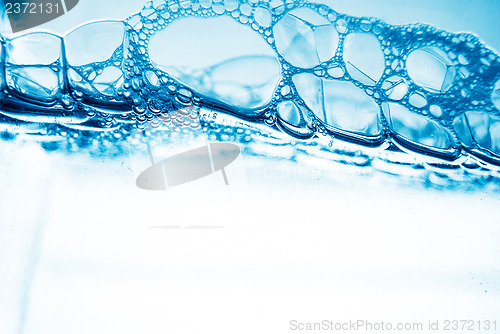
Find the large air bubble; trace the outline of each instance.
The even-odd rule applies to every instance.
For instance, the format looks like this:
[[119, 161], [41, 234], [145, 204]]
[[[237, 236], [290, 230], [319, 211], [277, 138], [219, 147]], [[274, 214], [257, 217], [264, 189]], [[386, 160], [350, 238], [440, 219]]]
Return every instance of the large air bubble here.
[[62, 41], [60, 37], [47, 33], [32, 33], [14, 39], [9, 43], [6, 54], [6, 80], [8, 88], [17, 93], [43, 101], [52, 100], [56, 98], [60, 93], [62, 86], [63, 79], [62, 62]]
[[383, 103], [383, 111], [391, 129], [396, 133], [410, 141], [418, 144], [440, 149], [450, 149], [453, 143], [450, 135], [447, 130], [438, 124], [420, 115], [413, 113], [404, 106], [394, 103]]
[[374, 35], [366, 33], [351, 33], [345, 39], [343, 55], [347, 70], [350, 76], [354, 79], [366, 85], [373, 86], [379, 80], [383, 73], [385, 68], [385, 60], [379, 40]]
[[305, 68], [310, 68], [330, 59], [334, 56], [338, 46], [339, 38], [338, 32], [328, 20], [309, 8], [300, 8], [292, 11], [286, 14], [273, 28], [275, 41], [278, 52], [289, 62], [295, 66]]
[[310, 74], [303, 73], [294, 76], [293, 81], [297, 88], [299, 94], [308, 106], [321, 121], [332, 127], [368, 136], [375, 136], [379, 134], [381, 129], [379, 119], [380, 108], [374, 101], [361, 90], [351, 83], [347, 82], [335, 81], [322, 79]]
[[280, 77], [280, 68], [273, 49], [256, 33], [247, 27], [239, 24], [229, 17], [224, 16], [213, 18], [185, 18], [175, 22], [153, 35], [149, 44], [149, 53], [151, 61], [160, 69], [179, 79], [183, 83], [191, 87], [196, 91], [240, 108], [256, 108], [261, 107], [269, 102]]
[[66, 57], [68, 64], [72, 66], [78, 66], [101, 62], [108, 60], [118, 48], [122, 45], [124, 38], [125, 24], [120, 21], [103, 21], [101, 22], [90, 23], [72, 31], [64, 38]]
[[66, 58], [69, 67], [68, 72], [68, 80], [71, 87], [86, 92], [89, 97], [94, 99], [116, 97], [116, 91], [123, 81], [123, 75], [121, 67], [124, 53], [124, 48], [120, 49], [124, 43], [125, 24], [120, 21], [102, 21], [88, 24], [78, 28], [69, 33], [64, 39]]
[[424, 47], [411, 52], [406, 62], [407, 72], [411, 79], [418, 85], [425, 89], [432, 91], [446, 91], [453, 83], [455, 73], [455, 69], [447, 55], [440, 49], [436, 47]]
[[464, 145], [473, 148], [475, 143], [480, 146], [480, 148], [488, 150], [500, 156], [500, 117], [494, 116], [484, 112], [476, 111], [472, 111], [464, 114], [455, 120], [454, 127], [457, 135]]

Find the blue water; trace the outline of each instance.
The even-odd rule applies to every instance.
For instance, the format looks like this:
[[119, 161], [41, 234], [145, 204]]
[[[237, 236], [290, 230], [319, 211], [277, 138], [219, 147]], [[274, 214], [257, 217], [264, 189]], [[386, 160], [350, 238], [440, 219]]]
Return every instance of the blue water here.
[[[310, 155], [339, 160], [348, 165], [379, 169], [398, 176], [401, 167], [424, 172], [420, 178], [426, 182], [431, 174], [460, 183], [498, 183], [500, 160], [500, 57], [473, 34], [446, 32], [424, 24], [391, 26], [375, 18], [358, 18], [342, 14], [327, 6], [303, 1], [203, 1], [148, 1], [142, 11], [123, 21], [105, 21], [86, 24], [61, 37], [46, 33], [35, 33], [2, 41], [0, 114], [1, 136], [4, 140], [38, 139], [46, 150], [89, 151], [93, 154], [121, 155], [128, 144], [154, 138], [172, 140], [205, 134], [212, 140], [267, 144], [277, 147], [273, 158], [280, 158], [280, 146], [294, 146], [296, 156]], [[249, 144], [247, 150], [251, 155], [260, 153]]]

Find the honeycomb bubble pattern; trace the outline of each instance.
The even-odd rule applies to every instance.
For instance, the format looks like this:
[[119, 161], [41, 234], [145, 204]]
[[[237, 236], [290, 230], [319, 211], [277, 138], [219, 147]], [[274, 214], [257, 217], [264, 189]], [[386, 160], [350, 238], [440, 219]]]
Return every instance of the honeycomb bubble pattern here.
[[[339, 13], [325, 5], [298, 0], [170, 0], [147, 1], [141, 12], [131, 16], [125, 21], [106, 21], [87, 24], [62, 37], [44, 33], [34, 33], [9, 40], [2, 38], [0, 73], [0, 123], [5, 131], [44, 134], [48, 143], [69, 135], [75, 144], [106, 139], [112, 145], [113, 140], [121, 140], [138, 128], [176, 131], [180, 128], [201, 129], [197, 111], [205, 109], [236, 117], [247, 124], [264, 125], [300, 140], [315, 140], [326, 136], [328, 140], [354, 143], [361, 146], [403, 151], [454, 165], [472, 161], [492, 169], [500, 168], [500, 57], [472, 34], [446, 32], [424, 24], [393, 26], [374, 18], [359, 18]], [[258, 106], [248, 99], [240, 105], [231, 105], [231, 92], [200, 90], [157, 66], [148, 54], [149, 41], [173, 22], [187, 17], [214, 18], [223, 16], [230, 18], [258, 34], [274, 51], [280, 73], [270, 100]], [[238, 88], [249, 90], [247, 96], [259, 87], [248, 84]], [[243, 63], [233, 62], [231, 66], [247, 66], [252, 63], [247, 57]], [[213, 72], [199, 73], [200, 83]], [[50, 49], [36, 50], [50, 44]]]

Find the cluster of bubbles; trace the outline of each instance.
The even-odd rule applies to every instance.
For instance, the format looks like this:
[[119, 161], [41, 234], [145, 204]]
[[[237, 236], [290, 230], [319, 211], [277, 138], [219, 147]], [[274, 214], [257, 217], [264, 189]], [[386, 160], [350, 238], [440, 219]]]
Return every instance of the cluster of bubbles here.
[[[5, 129], [1, 138], [10, 139], [16, 131], [45, 137], [44, 148], [54, 149], [64, 146], [76, 150], [93, 145], [103, 151], [114, 149], [120, 154], [117, 144], [137, 129], [164, 137], [197, 132], [222, 133], [231, 140], [250, 141], [248, 130], [237, 126], [222, 126], [215, 115], [230, 115], [255, 128], [263, 141], [266, 128], [287, 134], [292, 141], [317, 145], [319, 140], [326, 139], [326, 151], [340, 141], [388, 152], [404, 151], [416, 156], [429, 157], [429, 162], [470, 170], [497, 170], [500, 165], [500, 57], [471, 34], [446, 32], [424, 24], [393, 26], [374, 18], [358, 18], [336, 12], [328, 6], [300, 0], [154, 0], [146, 3], [142, 11], [123, 21], [104, 21], [85, 25], [62, 37], [49, 34], [32, 34], [2, 41], [0, 76], [0, 123]], [[206, 77], [214, 73], [213, 68], [197, 76], [182, 68], [174, 75], [158, 64], [149, 51], [161, 31], [188, 17], [210, 19], [226, 17], [253, 30], [273, 52], [277, 75], [267, 78], [272, 84], [271, 92], [253, 93], [264, 87], [249, 83], [242, 86], [245, 92], [221, 89], [215, 79]], [[35, 47], [35, 39], [40, 45], [50, 43], [59, 44], [61, 51], [41, 59], [16, 54]], [[261, 58], [225, 60], [233, 66], [259, 66]], [[262, 66], [274, 66], [265, 58]], [[52, 80], [47, 79], [47, 72], [51, 72]]]

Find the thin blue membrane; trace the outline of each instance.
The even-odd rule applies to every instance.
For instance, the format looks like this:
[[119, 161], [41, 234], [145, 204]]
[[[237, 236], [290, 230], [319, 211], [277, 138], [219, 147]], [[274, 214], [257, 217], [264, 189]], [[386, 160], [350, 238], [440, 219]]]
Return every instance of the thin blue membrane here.
[[275, 146], [275, 158], [280, 158], [280, 146], [287, 145], [295, 150], [294, 157], [311, 156], [340, 161], [344, 164], [399, 174], [400, 168], [414, 170], [425, 183], [431, 176], [445, 179], [452, 184], [498, 184], [500, 163], [500, 57], [472, 33], [450, 33], [425, 24], [389, 25], [378, 19], [341, 14], [326, 5], [299, 0], [289, 1], [278, 0], [174, 1], [148, 1], [142, 10], [123, 21], [104, 21], [88, 23], [63, 36], [40, 32], [2, 40], [0, 71], [0, 136], [5, 140], [38, 140], [46, 150], [85, 151], [100, 155], [120, 156], [127, 145], [149, 140], [175, 140], [203, 134], [212, 140], [246, 143], [247, 154], [258, 154], [255, 143]]

